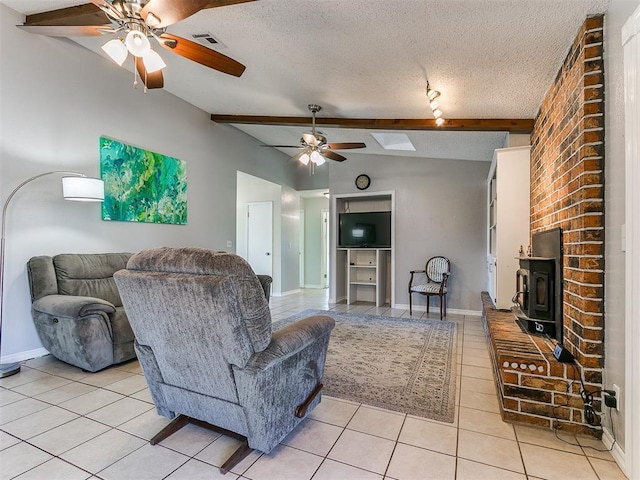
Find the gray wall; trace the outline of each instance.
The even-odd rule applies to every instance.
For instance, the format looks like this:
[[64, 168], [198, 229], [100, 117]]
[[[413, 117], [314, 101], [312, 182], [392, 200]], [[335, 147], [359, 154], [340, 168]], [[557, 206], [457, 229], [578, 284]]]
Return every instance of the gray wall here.
[[[7, 219], [4, 313], [2, 329], [3, 356], [38, 354], [41, 346], [32, 324], [25, 265], [30, 256], [68, 252], [137, 251], [144, 248], [163, 245], [176, 246], [191, 245], [226, 251], [226, 240], [235, 240], [236, 170], [240, 170], [282, 185], [290, 198], [295, 184], [295, 169], [286, 168], [288, 158], [277, 150], [260, 148], [258, 141], [229, 126], [213, 124], [206, 113], [162, 90], [143, 94], [141, 87], [133, 90], [130, 72], [68, 40], [51, 38], [22, 32], [14, 26], [23, 22], [23, 17], [0, 3], [0, 133], [0, 201], [4, 201], [14, 187], [29, 177], [42, 172], [63, 169], [99, 176], [99, 137], [103, 135], [184, 160], [187, 164], [188, 184], [188, 224], [184, 226], [107, 222], [101, 221], [99, 206], [63, 201], [60, 196], [60, 179], [53, 176], [40, 179], [22, 189], [13, 199]], [[298, 255], [287, 255], [282, 258], [283, 270], [294, 272], [294, 282], [297, 286]], [[288, 220], [282, 234], [297, 242], [297, 227]], [[298, 202], [282, 208], [282, 215], [297, 214]], [[168, 69], [165, 75], [167, 84], [179, 73]], [[290, 279], [282, 278], [282, 289], [289, 288]]]
[[[606, 214], [605, 235], [605, 361], [604, 386], [609, 389], [615, 384], [622, 388], [621, 394], [624, 399], [625, 390], [625, 256], [622, 250], [622, 235], [621, 230], [624, 223], [625, 205], [624, 113], [623, 54], [621, 43], [621, 28], [640, 3], [636, 0], [613, 0], [605, 16], [604, 34], [605, 88], [605, 203]], [[625, 443], [625, 410], [632, 407], [622, 403], [622, 411], [612, 413], [613, 427], [618, 444], [624, 451]], [[603, 422], [606, 429], [610, 429], [608, 420]], [[626, 451], [627, 456], [634, 453]]]
[[[486, 284], [485, 258], [486, 254], [486, 180], [490, 163], [482, 162], [404, 157], [390, 157], [349, 153], [349, 161], [341, 163], [331, 162], [329, 173], [331, 194], [359, 193], [354, 184], [355, 177], [362, 172], [371, 176], [371, 185], [366, 192], [395, 191], [395, 296], [397, 305], [408, 305], [407, 287], [410, 270], [423, 268], [429, 257], [442, 254], [451, 260], [452, 272], [449, 286], [448, 307], [453, 309], [479, 311], [481, 307], [480, 294]], [[414, 297], [416, 305], [425, 305], [424, 299]]]
[[294, 171], [296, 176], [296, 184], [297, 190], [313, 190], [317, 189], [328, 188], [329, 182], [329, 173], [330, 165], [337, 162], [327, 161], [323, 166], [313, 168], [314, 173], [310, 174], [310, 167], [300, 164], [300, 162], [289, 162], [288, 167]]

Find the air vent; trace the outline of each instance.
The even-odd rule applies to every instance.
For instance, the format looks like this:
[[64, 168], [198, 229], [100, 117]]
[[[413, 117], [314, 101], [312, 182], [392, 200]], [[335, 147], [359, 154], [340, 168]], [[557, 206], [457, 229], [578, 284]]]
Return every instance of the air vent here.
[[208, 32], [203, 33], [192, 34], [192, 38], [196, 41], [202, 44], [207, 47], [215, 49], [222, 49], [227, 47], [212, 35]]

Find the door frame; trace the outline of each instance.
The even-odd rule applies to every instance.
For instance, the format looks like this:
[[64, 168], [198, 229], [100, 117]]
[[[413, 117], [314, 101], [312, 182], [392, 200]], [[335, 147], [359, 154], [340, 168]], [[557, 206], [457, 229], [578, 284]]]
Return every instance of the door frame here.
[[[624, 25], [622, 31], [622, 40], [624, 60], [625, 106], [625, 168], [626, 172], [625, 189], [625, 246], [626, 250], [625, 263], [625, 392], [624, 396], [625, 414], [625, 450], [623, 459], [625, 474], [630, 478], [640, 478], [640, 459], [633, 457], [640, 444], [640, 414], [637, 409], [640, 399], [640, 383], [636, 376], [640, 368], [640, 352], [637, 347], [640, 340], [640, 324], [637, 320], [640, 313], [640, 241], [640, 223], [637, 219], [640, 214], [640, 191], [636, 188], [640, 181], [640, 123], [638, 119], [640, 112], [640, 102], [638, 98], [640, 90], [640, 9], [639, 7]], [[617, 457], [615, 448], [613, 454]]]
[[321, 255], [321, 282], [322, 288], [329, 288], [329, 256], [330, 234], [331, 231], [330, 226], [330, 210], [322, 210], [321, 213]]
[[299, 286], [301, 289], [305, 288], [305, 210], [300, 208], [299, 219], [299, 250], [298, 254], [299, 262]]

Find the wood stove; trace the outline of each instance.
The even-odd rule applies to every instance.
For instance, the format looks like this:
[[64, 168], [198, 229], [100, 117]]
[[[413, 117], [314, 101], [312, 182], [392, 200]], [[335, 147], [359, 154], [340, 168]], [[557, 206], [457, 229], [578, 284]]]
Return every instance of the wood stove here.
[[562, 343], [562, 232], [560, 227], [532, 235], [532, 256], [519, 258], [520, 267], [516, 274], [516, 293], [513, 298], [514, 305], [512, 309], [518, 320], [519, 325], [525, 332], [553, 337]]

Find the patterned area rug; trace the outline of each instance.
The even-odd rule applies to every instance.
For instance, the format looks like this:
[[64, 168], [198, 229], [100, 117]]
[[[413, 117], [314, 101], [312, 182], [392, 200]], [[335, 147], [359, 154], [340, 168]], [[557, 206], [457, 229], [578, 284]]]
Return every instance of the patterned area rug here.
[[319, 310], [307, 310], [288, 318], [274, 323], [273, 328], [277, 330], [300, 319], [317, 314], [329, 315], [336, 320], [336, 326], [331, 335], [325, 369], [323, 394], [335, 397], [445, 422], [453, 423], [455, 411], [456, 371], [456, 326], [454, 322], [408, 319], [344, 312], [331, 312]]

